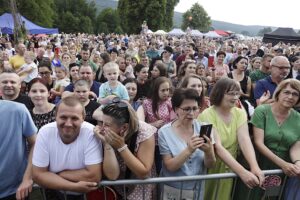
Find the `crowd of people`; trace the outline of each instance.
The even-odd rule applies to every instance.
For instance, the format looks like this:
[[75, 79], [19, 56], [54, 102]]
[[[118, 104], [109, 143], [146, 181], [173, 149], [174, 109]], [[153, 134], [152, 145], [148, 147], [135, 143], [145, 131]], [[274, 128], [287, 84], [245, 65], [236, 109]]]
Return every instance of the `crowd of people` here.
[[[251, 188], [250, 199], [257, 200], [264, 198], [267, 187], [282, 186], [286, 175], [288, 177], [283, 192], [283, 199], [290, 200], [300, 198], [300, 126], [297, 122], [300, 118], [299, 110], [300, 98], [300, 45], [279, 43], [273, 46], [256, 39], [250, 40], [195, 38], [189, 36], [177, 37], [148, 35], [144, 33], [138, 35], [110, 35], [64, 34], [29, 38], [14, 45], [8, 36], [0, 39], [0, 113], [0, 153], [2, 160], [0, 164], [0, 200], [25, 199], [31, 194], [33, 182], [45, 189], [47, 199], [65, 199], [64, 190], [68, 199], [84, 199], [83, 194], [96, 190], [100, 180], [142, 179], [156, 177], [167, 177], [186, 176], [235, 172], [239, 178], [235, 191], [233, 179], [179, 182], [175, 181], [164, 184], [116, 186], [112, 188], [118, 199], [125, 199], [124, 189], [128, 200], [153, 199], [197, 199], [201, 200], [222, 199], [242, 199]], [[262, 170], [282, 169], [284, 174], [277, 176], [265, 176]], [[212, 124], [211, 134], [200, 135], [201, 127], [207, 124]]]

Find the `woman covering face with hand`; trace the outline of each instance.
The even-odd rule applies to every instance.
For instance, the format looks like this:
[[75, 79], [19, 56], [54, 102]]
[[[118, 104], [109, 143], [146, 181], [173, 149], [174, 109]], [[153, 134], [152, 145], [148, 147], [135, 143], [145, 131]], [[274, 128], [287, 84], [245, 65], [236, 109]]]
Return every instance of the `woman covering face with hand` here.
[[[127, 102], [122, 101], [118, 98], [114, 98], [111, 102], [104, 107], [101, 111], [99, 109], [95, 112], [93, 117], [99, 122], [94, 131], [97, 137], [101, 139], [104, 147], [104, 153], [103, 170], [104, 174], [107, 178], [112, 180], [119, 179], [125, 179], [138, 178], [142, 179], [152, 177], [156, 173], [153, 167], [154, 155], [154, 145], [155, 147], [154, 134], [157, 128], [138, 120], [134, 110], [132, 108]], [[143, 187], [142, 185], [137, 185], [126, 188], [127, 199], [131, 200], [135, 200], [143, 199], [143, 192], [145, 192], [145, 198], [151, 200], [152, 196], [153, 186], [149, 185]], [[124, 194], [123, 187], [114, 187], [121, 196]]]

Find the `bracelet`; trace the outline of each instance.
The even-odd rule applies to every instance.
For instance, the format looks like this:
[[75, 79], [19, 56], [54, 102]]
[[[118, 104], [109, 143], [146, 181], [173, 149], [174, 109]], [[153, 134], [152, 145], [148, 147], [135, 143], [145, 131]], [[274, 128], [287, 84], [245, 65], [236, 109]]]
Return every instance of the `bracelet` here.
[[299, 161], [300, 161], [300, 160], [296, 160], [292, 162], [295, 164]]
[[126, 149], [128, 147], [126, 143], [123, 147], [117, 149], [118, 152], [120, 153]]

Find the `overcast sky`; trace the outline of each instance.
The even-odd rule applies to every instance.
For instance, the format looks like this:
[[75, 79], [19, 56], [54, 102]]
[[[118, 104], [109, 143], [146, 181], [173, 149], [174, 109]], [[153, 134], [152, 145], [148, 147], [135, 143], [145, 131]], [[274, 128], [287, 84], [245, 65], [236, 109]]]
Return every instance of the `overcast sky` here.
[[175, 11], [181, 12], [185, 12], [186, 10], [190, 9], [193, 4], [197, 2], [203, 7], [211, 18], [211, 19], [216, 20], [245, 25], [259, 25], [266, 26], [287, 27], [291, 27], [296, 29], [300, 29], [300, 1], [298, 0], [270, 1], [272, 0], [246, 0], [248, 1], [240, 0], [181, 0], [175, 8]]

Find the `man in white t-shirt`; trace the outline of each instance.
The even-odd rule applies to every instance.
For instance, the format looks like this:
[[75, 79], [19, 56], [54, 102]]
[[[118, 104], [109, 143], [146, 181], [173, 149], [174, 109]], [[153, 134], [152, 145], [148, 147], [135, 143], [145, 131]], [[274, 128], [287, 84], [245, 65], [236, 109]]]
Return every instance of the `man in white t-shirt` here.
[[[93, 131], [94, 126], [84, 121], [84, 109], [79, 100], [72, 96], [70, 96], [63, 99], [57, 108], [56, 115], [56, 122], [50, 123], [42, 127], [39, 131], [33, 155], [33, 178], [36, 183], [43, 187], [56, 190], [67, 191], [67, 194], [71, 196], [76, 195], [82, 195], [79, 193], [85, 193], [97, 189], [97, 183], [101, 180], [102, 146], [94, 136]], [[59, 200], [63, 193], [57, 192], [58, 198]]]

